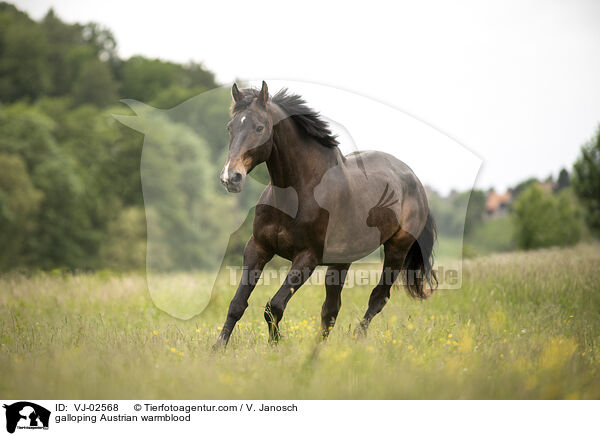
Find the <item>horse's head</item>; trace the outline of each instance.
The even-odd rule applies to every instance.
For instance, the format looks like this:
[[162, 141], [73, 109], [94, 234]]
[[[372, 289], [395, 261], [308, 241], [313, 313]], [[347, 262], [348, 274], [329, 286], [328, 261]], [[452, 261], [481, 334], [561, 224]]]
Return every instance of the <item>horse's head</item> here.
[[254, 167], [268, 159], [271, 152], [272, 142], [273, 120], [268, 108], [269, 97], [267, 85], [263, 80], [261, 91], [247, 89], [239, 90], [235, 83], [232, 88], [233, 108], [233, 118], [227, 125], [230, 137], [228, 158], [220, 176], [221, 182], [229, 192], [240, 192], [246, 176]]

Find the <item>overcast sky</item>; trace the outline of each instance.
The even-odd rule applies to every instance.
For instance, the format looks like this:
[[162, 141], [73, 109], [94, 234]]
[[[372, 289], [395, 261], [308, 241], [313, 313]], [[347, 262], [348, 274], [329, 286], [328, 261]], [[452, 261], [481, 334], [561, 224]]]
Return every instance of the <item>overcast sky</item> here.
[[[215, 72], [220, 83], [230, 82], [236, 78], [307, 81], [351, 91], [397, 108], [433, 126], [461, 143], [484, 160], [476, 186], [483, 188], [493, 186], [502, 189], [531, 176], [545, 177], [573, 164], [582, 143], [591, 137], [600, 121], [600, 1], [563, 1], [431, 2], [427, 1], [387, 4], [373, 1], [331, 4], [324, 1], [281, 2], [245, 1], [186, 2], [175, 0], [164, 2], [138, 1], [22, 0], [15, 3], [39, 20], [51, 6], [61, 18], [69, 22], [97, 21], [113, 30], [122, 58], [137, 54], [182, 62], [192, 60], [201, 62]], [[390, 125], [390, 142], [395, 137]]]

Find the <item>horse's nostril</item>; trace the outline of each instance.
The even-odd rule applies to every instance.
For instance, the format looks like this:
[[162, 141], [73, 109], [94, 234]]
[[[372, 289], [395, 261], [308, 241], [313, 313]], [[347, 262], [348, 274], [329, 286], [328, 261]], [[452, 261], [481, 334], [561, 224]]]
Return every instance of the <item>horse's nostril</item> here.
[[242, 178], [242, 174], [238, 172], [236, 172], [232, 174], [230, 178], [230, 181], [234, 183], [238, 183], [240, 182]]

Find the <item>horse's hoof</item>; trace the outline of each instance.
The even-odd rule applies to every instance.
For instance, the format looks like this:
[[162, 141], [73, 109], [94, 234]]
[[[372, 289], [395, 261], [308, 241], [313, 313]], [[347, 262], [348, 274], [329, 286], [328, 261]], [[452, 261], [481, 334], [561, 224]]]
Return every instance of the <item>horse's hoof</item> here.
[[217, 352], [224, 351], [227, 345], [227, 341], [225, 339], [221, 338], [219, 338], [212, 347], [212, 352]]
[[281, 338], [281, 336], [277, 336], [279, 337], [275, 337], [269, 338], [268, 343], [268, 344], [272, 346], [276, 346], [278, 345]]
[[367, 329], [365, 326], [361, 325], [358, 325], [354, 331], [353, 336], [356, 339], [361, 339], [366, 337], [367, 333]]
[[268, 341], [269, 345], [276, 346], [278, 345], [283, 336], [282, 335], [280, 332], [275, 332], [277, 333], [270, 334], [269, 339]]
[[320, 336], [322, 341], [326, 341], [328, 338], [330, 333], [333, 329], [333, 326], [328, 326], [326, 327], [321, 329], [321, 333]]

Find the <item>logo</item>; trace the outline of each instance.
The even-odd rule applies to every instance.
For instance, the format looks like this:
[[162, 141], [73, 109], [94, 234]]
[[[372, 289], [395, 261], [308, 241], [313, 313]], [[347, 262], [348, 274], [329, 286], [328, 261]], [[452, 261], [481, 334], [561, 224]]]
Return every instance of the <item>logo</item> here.
[[31, 402], [21, 401], [11, 404], [13, 405], [2, 405], [6, 410], [6, 428], [9, 433], [14, 433], [16, 429], [41, 429], [48, 430], [49, 422], [51, 412], [43, 407]]

